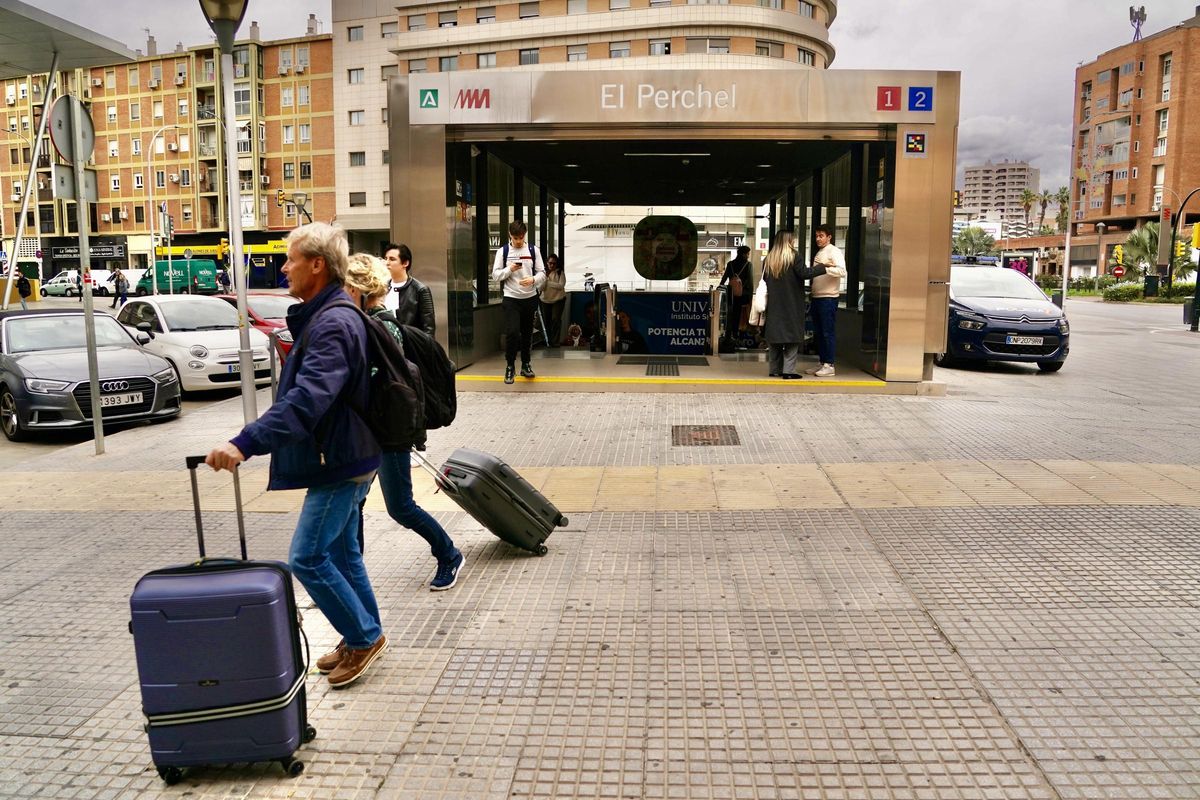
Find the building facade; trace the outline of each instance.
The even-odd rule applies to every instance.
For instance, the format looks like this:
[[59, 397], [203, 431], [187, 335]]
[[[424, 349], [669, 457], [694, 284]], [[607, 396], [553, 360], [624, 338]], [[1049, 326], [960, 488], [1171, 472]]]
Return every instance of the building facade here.
[[[1200, 7], [1196, 16], [1164, 31], [1111, 50], [1077, 69], [1074, 108], [1074, 136], [1070, 219], [1077, 233], [1092, 232], [1101, 221], [1106, 225], [1105, 246], [1118, 242], [1142, 222], [1158, 219], [1163, 205], [1176, 210], [1179, 201], [1192, 189], [1200, 185]], [[1200, 200], [1192, 199], [1188, 219], [1200, 219]]]
[[486, 69], [526, 70], [599, 69], [826, 69], [835, 57], [828, 33], [837, 11], [835, 0], [732, 0], [702, 3], [697, 0], [576, 0], [433, 2], [426, 0], [333, 0], [333, 49], [338, 162], [337, 218], [350, 232], [353, 246], [375, 252], [388, 237], [389, 217], [387, 81], [395, 75]]
[[[142, 266], [150, 261], [152, 229], [159, 241], [158, 257], [166, 257], [163, 210], [173, 229], [171, 253], [213, 257], [227, 229], [224, 120], [219, 52], [213, 44], [158, 54], [152, 37], [146, 55], [128, 64], [61, 73], [58, 94], [71, 92], [88, 104], [97, 142], [87, 167], [96, 171], [98, 202], [89, 206], [94, 268]], [[257, 24], [252, 22], [248, 39], [238, 42], [234, 52], [234, 93], [240, 213], [255, 286], [275, 286], [282, 254], [281, 233], [295, 226], [300, 218], [293, 203], [276, 206], [276, 190], [305, 193], [312, 217], [328, 219], [334, 215], [334, 151], [332, 109], [332, 40], [326, 33], [270, 42], [259, 41]], [[15, 237], [21, 192], [29, 165], [32, 141], [45, 104], [45, 74], [5, 83], [6, 115], [0, 135], [0, 216], [5, 240]], [[38, 164], [36, 194], [27, 213], [25, 238], [39, 237], [44, 279], [78, 265], [76, 203], [54, 198], [51, 175], [57, 156], [46, 141]]]
[[[1040, 190], [1040, 171], [1028, 163], [1005, 160], [999, 163], [988, 162], [983, 165], [968, 166], [964, 167], [964, 185], [962, 201], [962, 209], [975, 215], [998, 221], [1006, 225], [1025, 223], [1026, 213], [1021, 201], [1023, 191], [1028, 190], [1037, 194]], [[1032, 226], [1037, 208], [1036, 202], [1030, 220]]]

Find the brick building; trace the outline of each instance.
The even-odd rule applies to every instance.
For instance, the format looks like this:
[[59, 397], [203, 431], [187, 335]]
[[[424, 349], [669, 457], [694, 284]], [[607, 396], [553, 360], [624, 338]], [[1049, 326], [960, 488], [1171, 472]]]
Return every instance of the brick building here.
[[[214, 43], [160, 54], [152, 36], [146, 54], [132, 63], [60, 73], [60, 91], [76, 94], [89, 106], [96, 137], [95, 154], [87, 166], [95, 170], [99, 201], [89, 207], [95, 268], [146, 265], [151, 250], [151, 205], [164, 208], [173, 221], [172, 253], [178, 258], [187, 249], [196, 257], [214, 257], [227, 228], [223, 111], [219, 52]], [[262, 43], [255, 22], [234, 51], [234, 93], [241, 218], [255, 286], [274, 286], [282, 256], [281, 233], [297, 225], [297, 210], [289, 203], [282, 209], [275, 204], [276, 189], [307, 193], [307, 210], [318, 220], [334, 216], [334, 150], [332, 116], [332, 37], [315, 33], [315, 20], [310, 19], [308, 36]], [[31, 144], [44, 104], [45, 74], [4, 83], [6, 115], [0, 121], [0, 218], [5, 239], [14, 238], [21, 190], [29, 165]], [[39, 164], [37, 193], [27, 216], [27, 237], [39, 236], [45, 278], [78, 265], [75, 203], [55, 199], [50, 185], [54, 150], [46, 141]], [[161, 218], [153, 219], [155, 234], [162, 234]], [[166, 255], [160, 239], [159, 258]]]
[[334, 72], [338, 162], [337, 214], [357, 248], [375, 251], [390, 227], [387, 120], [387, 81], [390, 76], [424, 72], [483, 69], [536, 70], [629, 68], [826, 69], [835, 56], [827, 33], [838, 9], [834, 0], [732, 0], [709, 3], [686, 0], [476, 0], [453, 4], [423, 0], [333, 0]]
[[[1200, 184], [1200, 6], [1196, 16], [1166, 30], [1108, 51], [1077, 69], [1074, 108], [1074, 154], [1070, 218], [1076, 234], [1093, 234], [1097, 223], [1105, 223], [1104, 247], [1108, 248], [1126, 239], [1129, 231], [1146, 221], [1157, 220], [1163, 205], [1176, 209], [1180, 200]], [[1080, 266], [1096, 263], [1096, 244], [1072, 248], [1072, 263]], [[1188, 221], [1200, 220], [1200, 195], [1188, 203]]]

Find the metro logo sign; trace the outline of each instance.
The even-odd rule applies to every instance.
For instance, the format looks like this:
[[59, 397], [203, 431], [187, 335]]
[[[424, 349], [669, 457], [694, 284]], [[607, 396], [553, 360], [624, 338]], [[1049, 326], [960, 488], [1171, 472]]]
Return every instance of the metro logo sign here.
[[491, 109], [490, 96], [490, 89], [462, 89], [458, 91], [452, 108], [459, 109]]

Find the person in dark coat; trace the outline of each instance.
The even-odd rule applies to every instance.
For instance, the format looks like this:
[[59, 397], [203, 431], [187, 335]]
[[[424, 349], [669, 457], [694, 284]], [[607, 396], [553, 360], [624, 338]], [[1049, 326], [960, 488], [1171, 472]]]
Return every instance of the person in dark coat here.
[[797, 245], [793, 231], [785, 230], [779, 232], [764, 261], [762, 278], [767, 284], [767, 306], [764, 336], [769, 345], [769, 376], [787, 379], [799, 379], [803, 376], [797, 372], [797, 360], [804, 338], [806, 314], [806, 294], [804, 281], [826, 273], [825, 266], [807, 266], [797, 263]]
[[736, 258], [728, 263], [717, 288], [724, 288], [726, 293], [725, 299], [728, 312], [725, 333], [727, 339], [734, 340], [741, 329], [741, 311], [749, 300], [752, 292], [752, 280], [749, 256], [751, 251], [748, 246], [743, 245], [738, 248]]
[[411, 275], [412, 252], [406, 244], [388, 243], [384, 250], [384, 260], [391, 275], [391, 280], [384, 304], [385, 308], [393, 312], [399, 324], [420, 328], [431, 336], [435, 335], [436, 324], [434, 303], [430, 289]]

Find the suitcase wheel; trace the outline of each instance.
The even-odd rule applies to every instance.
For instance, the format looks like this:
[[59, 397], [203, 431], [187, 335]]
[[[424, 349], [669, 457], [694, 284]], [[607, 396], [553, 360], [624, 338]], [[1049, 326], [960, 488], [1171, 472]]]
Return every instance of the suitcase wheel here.
[[183, 776], [183, 771], [179, 767], [172, 766], [168, 767], [157, 767], [158, 776], [168, 785], [174, 785], [180, 782]]
[[304, 764], [302, 761], [289, 757], [290, 758], [280, 759], [280, 763], [289, 777], [297, 777], [304, 772]]
[[548, 552], [548, 548], [543, 544], [539, 545], [535, 551], [534, 551], [536, 555], [540, 557], [545, 556]]
[[317, 730], [311, 725], [307, 725], [302, 740], [304, 743], [308, 743], [314, 740], [317, 736]]
[[569, 523], [568, 518], [564, 516], [560, 515], [556, 524], [560, 527], [566, 527]]

